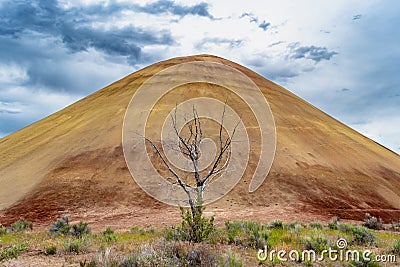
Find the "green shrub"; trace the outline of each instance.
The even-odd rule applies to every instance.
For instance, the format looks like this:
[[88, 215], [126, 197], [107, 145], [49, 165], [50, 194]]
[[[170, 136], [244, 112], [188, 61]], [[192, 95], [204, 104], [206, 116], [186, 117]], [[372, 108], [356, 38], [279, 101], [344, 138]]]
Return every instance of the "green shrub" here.
[[130, 232], [133, 233], [138, 233], [139, 231], [139, 227], [137, 226], [133, 226], [130, 228]]
[[399, 240], [395, 241], [392, 247], [392, 253], [396, 254], [400, 256], [400, 238]]
[[26, 242], [22, 243], [20, 243], [12, 245], [8, 247], [3, 248], [0, 252], [0, 262], [2, 261], [11, 259], [16, 258], [21, 254], [27, 250], [29, 244]]
[[155, 228], [151, 225], [148, 225], [145, 230], [146, 233], [154, 233], [155, 232]]
[[390, 230], [398, 232], [400, 232], [400, 222], [392, 222], [390, 228]]
[[69, 217], [67, 216], [63, 216], [55, 222], [51, 223], [49, 228], [49, 232], [55, 235], [59, 235], [61, 234], [65, 235], [69, 234], [71, 227], [69, 224]]
[[351, 234], [353, 237], [353, 242], [359, 245], [370, 245], [374, 243], [376, 239], [376, 236], [368, 231], [364, 226], [357, 226], [349, 224], [338, 224], [338, 229], [343, 232]]
[[223, 259], [223, 261], [222, 266], [237, 267], [242, 267], [243, 265], [243, 263], [240, 258], [238, 258], [235, 254], [230, 251], [228, 251]]
[[302, 242], [306, 250], [313, 250], [316, 252], [320, 252], [326, 249], [327, 249], [328, 241], [325, 237], [320, 234], [318, 234], [315, 236], [308, 237], [303, 239]]
[[76, 224], [70, 225], [69, 221], [69, 217], [65, 215], [66, 216], [63, 216], [55, 222], [51, 223], [49, 228], [49, 232], [54, 235], [71, 235], [80, 238], [84, 235], [86, 234], [90, 234], [91, 230], [87, 223], [85, 223], [81, 221], [80, 222]]
[[105, 231], [102, 232], [102, 239], [107, 242], [115, 242], [117, 241], [117, 237], [114, 233], [114, 230], [109, 227], [107, 227]]
[[366, 228], [361, 226], [362, 227], [353, 227], [351, 231], [351, 233], [353, 236], [353, 242], [354, 242], [359, 245], [371, 245], [375, 242], [376, 238], [374, 234], [370, 233]]
[[368, 227], [366, 228], [377, 230], [382, 230], [384, 229], [383, 222], [381, 218], [377, 219], [376, 217], [372, 216], [368, 213], [365, 214], [364, 222], [363, 226]]
[[69, 239], [64, 242], [64, 248], [67, 253], [74, 253], [79, 254], [79, 253], [87, 251], [90, 245], [90, 240], [88, 239], [83, 238], [79, 238], [77, 239]]
[[33, 229], [33, 225], [32, 223], [27, 221], [23, 218], [20, 219], [12, 224], [11, 225], [9, 228], [10, 231], [13, 232], [22, 232], [29, 228], [31, 230]]
[[328, 226], [329, 229], [334, 230], [338, 229], [340, 223], [339, 222], [339, 218], [337, 216], [335, 216], [332, 218], [331, 219], [329, 223]]
[[310, 225], [311, 228], [318, 229], [323, 229], [323, 224], [319, 222], [312, 222]]
[[8, 232], [6, 227], [4, 227], [1, 223], [0, 225], [0, 236], [7, 234], [7, 232]]
[[283, 229], [284, 225], [282, 221], [276, 220], [274, 221], [272, 221], [268, 226], [268, 228], [273, 229]]
[[[151, 245], [145, 245], [139, 248], [131, 254], [131, 255], [120, 260], [118, 266], [122, 266], [126, 267], [131, 266], [205, 266], [230, 266], [228, 265], [224, 265], [226, 258], [219, 255], [208, 245], [204, 244], [188, 245], [183, 243], [175, 242], [171, 243], [167, 242], [161, 242]], [[233, 256], [231, 256], [231, 263], [240, 261], [235, 257], [236, 261], [232, 260]], [[239, 265], [230, 265], [233, 266], [241, 266]]]
[[180, 241], [187, 241], [197, 243], [201, 242], [208, 239], [209, 235], [216, 229], [214, 225], [214, 216], [209, 219], [204, 217], [202, 212], [205, 207], [198, 206], [197, 209], [197, 213], [193, 218], [191, 211], [188, 209], [180, 208], [181, 212], [181, 225], [177, 227], [171, 228], [171, 230], [167, 232], [167, 239], [171, 240]]
[[262, 248], [266, 245], [269, 237], [269, 232], [260, 223], [247, 221], [243, 222], [231, 222], [227, 221], [225, 224], [225, 228], [229, 244], [234, 244], [244, 246], [242, 247]]
[[303, 225], [301, 223], [297, 222], [290, 222], [292, 223], [288, 223], [284, 225], [284, 229], [288, 229], [291, 230], [289, 229], [303, 228]]
[[86, 234], [90, 234], [91, 232], [91, 230], [87, 223], [81, 221], [77, 224], [72, 225], [71, 229], [70, 234], [79, 238], [83, 238], [81, 237]]
[[57, 249], [56, 245], [51, 245], [47, 247], [46, 248], [45, 254], [48, 255], [55, 255], [57, 251]]

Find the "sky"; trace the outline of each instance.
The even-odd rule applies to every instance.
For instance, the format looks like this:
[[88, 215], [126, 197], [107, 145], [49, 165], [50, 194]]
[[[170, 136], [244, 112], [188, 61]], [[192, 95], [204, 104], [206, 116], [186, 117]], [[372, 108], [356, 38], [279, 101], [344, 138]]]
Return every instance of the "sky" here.
[[153, 63], [175, 57], [197, 54], [211, 54], [223, 57], [243, 65], [286, 88], [325, 112], [372, 139], [400, 154], [400, 32], [400, 1], [391, 0], [383, 1], [349, 1], [345, 0], [329, 1], [252, 1], [219, 0], [215, 1], [176, 1], [168, 0], [146, 1], [12, 0], [1, 0], [0, 5], [0, 137], [5, 136], [49, 115], [133, 72]]

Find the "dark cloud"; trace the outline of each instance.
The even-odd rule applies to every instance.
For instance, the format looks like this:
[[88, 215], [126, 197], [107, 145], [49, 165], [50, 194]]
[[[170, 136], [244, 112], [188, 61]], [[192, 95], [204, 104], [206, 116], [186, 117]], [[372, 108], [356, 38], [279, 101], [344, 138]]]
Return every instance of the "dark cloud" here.
[[350, 89], [346, 88], [342, 88], [341, 91], [344, 92], [350, 91]]
[[264, 19], [264, 21], [258, 25], [259, 27], [265, 31], [267, 30], [267, 28], [272, 24], [268, 22], [267, 23]]
[[[0, 36], [6, 36], [17, 39], [26, 34], [31, 32], [35, 32], [60, 39], [72, 52], [85, 51], [90, 48], [96, 49], [106, 54], [126, 56], [132, 61], [132, 59], [139, 61], [141, 57], [142, 51], [141, 47], [150, 44], [158, 44], [169, 45], [173, 43], [173, 39], [168, 31], [164, 31], [156, 32], [145, 29], [129, 26], [122, 28], [114, 28], [106, 30], [94, 28], [88, 22], [88, 16], [97, 9], [89, 6], [88, 10], [73, 8], [65, 10], [58, 6], [56, 1], [14, 1], [2, 5], [0, 8], [0, 13], [4, 15], [0, 17]], [[112, 6], [108, 7], [114, 12], [117, 8]], [[97, 15], [101, 15], [100, 11]]]
[[[120, 28], [113, 27], [105, 29], [93, 26], [93, 22], [102, 21], [116, 13], [129, 8], [138, 12], [146, 12], [154, 14], [158, 12], [168, 12], [182, 16], [186, 14], [201, 15], [206, 15], [207, 6], [200, 4], [193, 6], [181, 6], [168, 1], [158, 1], [162, 8], [157, 10], [150, 5], [141, 6], [137, 5], [114, 4], [106, 5], [91, 5], [80, 7], [73, 7], [65, 9], [55, 1], [49, 0], [37, 0], [33, 1], [24, 0], [20, 1], [4, 1], [0, 6], [0, 63], [5, 65], [14, 64], [26, 70], [28, 78], [21, 86], [42, 86], [52, 90], [63, 90], [67, 91], [82, 90], [82, 86], [89, 86], [90, 82], [82, 82], [78, 83], [79, 79], [70, 77], [80, 69], [68, 69], [64, 61], [73, 54], [95, 50], [105, 57], [109, 57], [109, 61], [116, 60], [120, 63], [134, 66], [145, 63], [153, 63], [160, 56], [144, 53], [143, 48], [150, 45], [168, 46], [174, 44], [173, 38], [168, 30], [154, 30], [132, 26], [127, 26]], [[89, 71], [83, 70], [84, 74]]]
[[279, 42], [275, 42], [269, 45], [269, 47], [271, 47], [279, 45], [286, 42], [282, 41], [277, 41]]
[[232, 39], [213, 37], [205, 37], [207, 38], [203, 38], [202, 40], [195, 44], [196, 49], [200, 49], [200, 50], [208, 47], [210, 44], [220, 46], [222, 45], [227, 46], [232, 49], [238, 47], [242, 45], [244, 41], [239, 39]]
[[185, 6], [177, 4], [173, 1], [165, 0], [160, 0], [155, 2], [147, 4], [144, 6], [133, 6], [136, 10], [151, 14], [155, 14], [168, 13], [175, 15], [181, 16], [181, 17], [189, 15], [196, 15], [206, 17], [213, 19], [213, 16], [208, 12], [209, 5], [208, 3], [202, 2], [198, 4], [191, 6]]
[[242, 13], [242, 14], [239, 18], [249, 17], [251, 23], [256, 23], [258, 27], [264, 30], [265, 32], [271, 25], [271, 23], [264, 20], [261, 22], [259, 22], [259, 18], [255, 16], [251, 13], [244, 12], [246, 13]]
[[358, 15], [354, 15], [352, 19], [353, 20], [358, 20], [362, 18], [362, 15], [360, 14], [356, 14]]
[[302, 46], [298, 43], [293, 43], [289, 45], [288, 44], [289, 52], [289, 58], [295, 59], [299, 59], [303, 58], [312, 60], [316, 63], [320, 62], [322, 60], [330, 60], [334, 55], [338, 54], [337, 52], [333, 51], [328, 51], [327, 47], [309, 46]]

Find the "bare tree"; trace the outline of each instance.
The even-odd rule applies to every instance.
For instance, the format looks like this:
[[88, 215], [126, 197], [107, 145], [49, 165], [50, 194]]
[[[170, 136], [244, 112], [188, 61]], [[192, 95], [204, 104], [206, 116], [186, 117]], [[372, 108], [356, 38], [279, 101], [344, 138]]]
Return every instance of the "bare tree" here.
[[[200, 145], [203, 140], [203, 132], [202, 123], [194, 106], [192, 112], [192, 119], [187, 123], [188, 131], [186, 135], [179, 131], [177, 124], [177, 108], [176, 106], [173, 115], [171, 115], [173, 131], [177, 138], [177, 143], [174, 145], [168, 145], [169, 148], [190, 159], [192, 170], [189, 175], [193, 177], [191, 184], [186, 177], [173, 169], [159, 146], [147, 137], [144, 138], [151, 146], [160, 159], [172, 176], [168, 179], [173, 183], [179, 185], [186, 194], [188, 199], [194, 228], [199, 227], [199, 221], [202, 217], [204, 194], [206, 188], [211, 182], [215, 178], [227, 169], [229, 159], [231, 151], [232, 140], [240, 121], [238, 121], [233, 130], [231, 135], [224, 136], [224, 121], [226, 113], [226, 103], [223, 110], [219, 127], [219, 131], [217, 139], [218, 145], [216, 156], [210, 166], [201, 172], [198, 165], [201, 159]], [[197, 229], [193, 229], [195, 232]]]

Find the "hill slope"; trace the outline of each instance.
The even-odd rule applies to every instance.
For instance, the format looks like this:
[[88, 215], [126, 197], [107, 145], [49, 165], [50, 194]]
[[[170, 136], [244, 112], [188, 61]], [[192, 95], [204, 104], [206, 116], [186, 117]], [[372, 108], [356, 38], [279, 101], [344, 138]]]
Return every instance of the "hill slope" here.
[[117, 224], [124, 222], [132, 224], [172, 222], [176, 209], [152, 199], [134, 182], [127, 168], [123, 155], [121, 144], [122, 125], [126, 109], [132, 96], [140, 85], [151, 76], [167, 67], [183, 62], [200, 61], [220, 62], [242, 71], [256, 83], [268, 101], [275, 120], [277, 143], [275, 159], [268, 177], [256, 192], [249, 194], [246, 175], [230, 193], [206, 209], [222, 219], [248, 218], [265, 220], [271, 217], [285, 219], [300, 219], [327, 218], [333, 215], [351, 219], [361, 218], [366, 211], [388, 219], [400, 219], [400, 159], [399, 155], [374, 142], [324, 113], [288, 91], [246, 68], [230, 61], [212, 56], [201, 55], [172, 59], [152, 65], [128, 76], [56, 113], [0, 140], [0, 221], [4, 224], [23, 216], [27, 219], [45, 223], [66, 212], [75, 217], [101, 224], [106, 221]]

